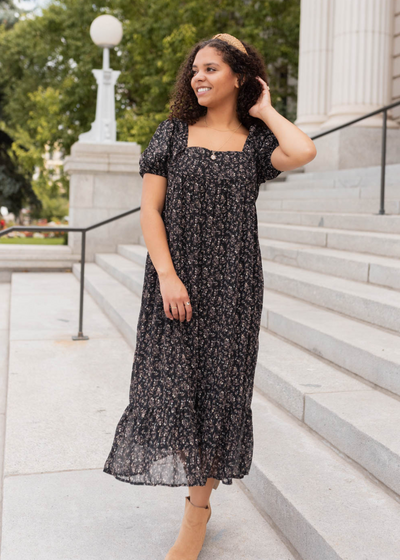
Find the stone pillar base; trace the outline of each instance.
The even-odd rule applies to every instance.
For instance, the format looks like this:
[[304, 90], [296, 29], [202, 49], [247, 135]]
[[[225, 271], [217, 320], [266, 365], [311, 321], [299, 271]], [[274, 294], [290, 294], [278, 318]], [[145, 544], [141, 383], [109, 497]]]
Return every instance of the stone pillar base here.
[[[306, 172], [335, 170], [376, 166], [381, 164], [382, 129], [374, 127], [362, 127], [350, 126], [314, 140], [317, 150], [317, 154], [316, 158], [304, 167]], [[400, 129], [387, 128], [386, 155], [386, 164], [397, 164], [400, 160]], [[310, 136], [319, 132], [315, 130]]]
[[[140, 145], [132, 142], [118, 142], [106, 144], [96, 144], [76, 142], [71, 148], [71, 155], [65, 158], [64, 169], [70, 176], [70, 196], [69, 225], [73, 227], [86, 227], [139, 206], [141, 199], [142, 179], [139, 174]], [[86, 236], [86, 261], [93, 261], [96, 252], [116, 252], [118, 244], [139, 243], [141, 232], [139, 210], [137, 212], [88, 232]], [[69, 233], [69, 244], [73, 253], [81, 253], [81, 233]]]

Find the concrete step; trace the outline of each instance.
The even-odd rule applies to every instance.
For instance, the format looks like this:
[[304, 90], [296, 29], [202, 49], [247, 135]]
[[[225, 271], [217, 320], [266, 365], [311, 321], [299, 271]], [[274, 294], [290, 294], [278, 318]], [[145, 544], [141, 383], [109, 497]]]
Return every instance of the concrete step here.
[[144, 267], [145, 265], [148, 250], [145, 244], [143, 236], [141, 236], [142, 245], [137, 244], [133, 245], [118, 245], [117, 251], [119, 255], [131, 260]]
[[389, 257], [400, 258], [400, 234], [343, 230], [332, 228], [324, 228], [305, 226], [301, 226], [282, 224], [271, 224], [263, 222], [258, 222], [258, 230], [260, 238], [265, 238], [330, 248], [353, 252], [367, 253]]
[[[337, 448], [359, 464], [394, 492], [400, 493], [400, 448], [396, 418], [400, 419], [400, 401], [377, 391], [373, 387], [345, 373], [287, 342], [281, 340], [262, 328], [260, 334], [260, 347], [256, 375], [256, 386]], [[108, 260], [108, 267], [114, 266], [113, 278], [95, 264], [90, 264], [87, 269], [85, 284], [89, 292], [121, 332], [128, 335], [127, 339], [131, 344], [135, 340], [138, 317], [138, 297], [131, 293], [132, 304], [124, 287], [114, 278], [137, 273], [135, 266], [131, 268], [124, 258]], [[134, 305], [135, 313], [126, 314], [127, 305]], [[79, 264], [73, 270], [79, 275]], [[137, 291], [136, 281], [131, 287]], [[130, 247], [133, 256], [135, 246]]]
[[400, 292], [385, 288], [342, 278], [334, 277], [316, 272], [270, 261], [264, 261], [264, 284], [266, 288], [288, 295], [369, 323], [400, 333]]
[[351, 230], [371, 232], [396, 233], [400, 233], [400, 215], [378, 215], [355, 213], [335, 213], [313, 212], [298, 212], [258, 210], [258, 221], [265, 223], [269, 223], [317, 227], [321, 229], [327, 228]]
[[133, 260], [135, 251], [133, 248], [137, 248], [137, 257], [140, 258], [142, 251], [142, 247], [139, 245], [132, 245], [130, 253], [133, 259], [130, 259], [118, 254], [106, 254], [96, 255], [96, 263], [113, 278], [121, 283], [125, 287], [127, 288], [139, 298], [141, 298], [144, 278], [144, 262], [142, 266]]
[[[315, 305], [304, 300], [297, 299], [266, 288], [264, 292], [262, 323], [263, 327], [351, 372], [370, 382], [395, 394], [400, 396], [400, 336], [395, 332], [386, 331], [372, 325]], [[142, 256], [144, 247], [140, 245], [125, 246], [125, 253], [133, 260]], [[132, 282], [137, 297], [142, 293], [136, 282]], [[114, 271], [114, 277], [121, 277], [121, 271]], [[124, 263], [124, 268], [127, 272], [130, 268]], [[129, 285], [129, 278], [126, 278], [125, 285]]]
[[[287, 174], [286, 181], [295, 184], [299, 182], [303, 182], [316, 183], [322, 181], [333, 181], [335, 185], [348, 186], [380, 185], [381, 175], [381, 165], [375, 166], [335, 170], [304, 172], [290, 172]], [[386, 164], [385, 183], [388, 185], [399, 185], [400, 169], [400, 164]]]
[[[274, 210], [297, 211], [329, 212], [352, 213], [365, 213], [378, 214], [380, 207], [379, 195], [373, 199], [359, 199], [355, 198], [351, 199], [346, 198], [340, 199], [333, 198], [327, 199], [322, 198], [300, 199], [268, 199], [263, 196], [266, 191], [260, 188], [259, 194], [256, 204], [258, 210]], [[386, 197], [384, 206], [386, 214], [400, 214], [400, 200], [391, 200]]]
[[[380, 178], [377, 180], [373, 178], [364, 177], [363, 179], [356, 177], [341, 180], [339, 179], [303, 179], [281, 181], [269, 181], [267, 190], [299, 190], [322, 189], [353, 188], [368, 188], [373, 189], [373, 192], [380, 192]], [[390, 185], [394, 189], [399, 188], [399, 182], [398, 180]], [[385, 187], [390, 186], [385, 181]]]
[[261, 252], [263, 259], [335, 276], [361, 282], [379, 285], [394, 289], [400, 290], [400, 260], [397, 259], [347, 251], [342, 251], [334, 249], [261, 238], [260, 243]]
[[[319, 198], [328, 199], [332, 198], [351, 199], [379, 199], [380, 195], [380, 189], [379, 185], [375, 186], [351, 186], [347, 187], [339, 186], [335, 188], [321, 188], [317, 186], [299, 189], [288, 188], [287, 184], [285, 188], [278, 188], [278, 182], [274, 190], [269, 189], [265, 191], [260, 191], [259, 196], [265, 199], [314, 199]], [[388, 199], [400, 199], [400, 186], [389, 186], [385, 187], [385, 197]]]
[[[268, 239], [260, 238], [260, 246], [263, 259], [281, 263], [331, 275], [400, 290], [400, 263], [398, 259], [367, 254], [332, 249]], [[119, 254], [143, 266], [146, 260], [147, 250], [146, 245], [121, 245], [117, 248]]]
[[[136, 328], [139, 317], [140, 307], [141, 301], [139, 296], [126, 287], [95, 263], [86, 263], [85, 268], [85, 288], [108, 317], [122, 334], [130, 345], [135, 349], [136, 343]], [[73, 274], [80, 280], [80, 263], [73, 265]]]
[[[116, 253], [109, 253], [105, 254], [95, 254], [95, 262], [104, 270], [134, 293], [140, 297], [142, 290], [144, 275], [144, 264], [138, 264]], [[138, 253], [141, 254], [141, 248], [138, 248]]]
[[252, 494], [254, 499], [287, 538], [303, 559], [312, 560], [363, 560], [367, 558], [383, 558], [387, 560], [399, 560], [400, 520], [400, 504], [378, 486], [312, 434], [307, 432], [299, 423], [255, 391], [252, 403], [255, 444], [253, 463], [249, 476], [242, 481]]
[[10, 282], [12, 273], [15, 272], [26, 272], [47, 271], [51, 272], [71, 270], [73, 263], [80, 261], [80, 255], [73, 254], [69, 246], [65, 245], [54, 246], [48, 245], [0, 244], [0, 282]]
[[344, 185], [340, 184], [338, 185], [334, 179], [326, 179], [314, 180], [308, 179], [302, 180], [298, 179], [295, 181], [291, 181], [287, 180], [283, 181], [276, 181], [272, 180], [267, 182], [267, 190], [297, 190], [322, 189], [326, 189], [350, 186], [358, 186], [358, 184]]
[[255, 386], [291, 414], [321, 436], [343, 454], [360, 465], [400, 497], [400, 399], [386, 394], [296, 346], [281, 339], [262, 328], [260, 332], [260, 342], [255, 381]]
[[328, 361], [400, 397], [400, 339], [399, 335], [362, 322], [277, 292], [264, 289], [263, 310], [261, 322], [262, 326], [270, 331]]

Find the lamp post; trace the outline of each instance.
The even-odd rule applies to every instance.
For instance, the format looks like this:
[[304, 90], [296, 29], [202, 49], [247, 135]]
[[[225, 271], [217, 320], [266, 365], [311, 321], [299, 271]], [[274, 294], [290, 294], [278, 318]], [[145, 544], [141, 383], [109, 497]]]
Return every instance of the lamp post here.
[[79, 135], [79, 142], [88, 143], [111, 143], [116, 142], [116, 131], [115, 110], [114, 87], [117, 80], [121, 72], [110, 69], [109, 58], [110, 49], [118, 45], [122, 38], [123, 32], [121, 23], [114, 17], [110, 15], [101, 15], [92, 22], [90, 29], [90, 35], [94, 43], [103, 48], [103, 67], [101, 70], [97, 69], [92, 70], [98, 86], [97, 93], [96, 113], [95, 120], [91, 125], [90, 131], [83, 133]]
[[[80, 135], [78, 140], [71, 147], [70, 155], [66, 156], [64, 163], [64, 170], [69, 176], [69, 226], [91, 232], [87, 235], [74, 230], [68, 233], [68, 244], [73, 254], [81, 253], [81, 271], [74, 270], [81, 278], [81, 293], [83, 297], [85, 259], [89, 262], [94, 262], [96, 253], [109, 253], [116, 252], [119, 244], [140, 243], [141, 232], [140, 221], [137, 212], [130, 216], [130, 211], [140, 205], [142, 186], [142, 180], [139, 173], [139, 162], [142, 148], [136, 142], [116, 141], [116, 132], [114, 94], [114, 85], [120, 73], [112, 70], [109, 63], [109, 49], [118, 45], [122, 37], [122, 26], [116, 18], [103, 14], [94, 20], [90, 28], [90, 35], [95, 44], [103, 48], [103, 70], [92, 70], [98, 84], [96, 114], [91, 130]], [[128, 215], [117, 222], [108, 220], [120, 214]], [[103, 221], [103, 226], [94, 229], [89, 226]], [[85, 340], [81, 335], [78, 340]]]

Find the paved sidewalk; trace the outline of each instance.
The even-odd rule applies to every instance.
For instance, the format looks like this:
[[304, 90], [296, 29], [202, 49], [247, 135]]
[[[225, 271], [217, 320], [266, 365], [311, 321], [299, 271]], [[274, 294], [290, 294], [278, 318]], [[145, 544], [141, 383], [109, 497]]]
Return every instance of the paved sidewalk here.
[[5, 418], [7, 391], [8, 369], [8, 356], [9, 322], [10, 300], [10, 284], [0, 283], [0, 543], [1, 541], [1, 520], [2, 510], [3, 490], [2, 486], [3, 476], [5, 425]]
[[[71, 273], [18, 273], [13, 275], [10, 326], [10, 348], [4, 476], [3, 537], [0, 560], [108, 560], [112, 558], [135, 560], [163, 560], [176, 538], [182, 517], [187, 488], [135, 486], [119, 481], [101, 471], [110, 449], [116, 425], [128, 401], [133, 351], [90, 296], [85, 292], [83, 331], [91, 340], [75, 342], [70, 339], [78, 331], [79, 282]], [[200, 560], [259, 560], [263, 559], [290, 560], [294, 558], [242, 490], [241, 482], [235, 481], [232, 486], [221, 485], [212, 495], [213, 510]], [[6, 328], [5, 313], [1, 310], [0, 336]]]

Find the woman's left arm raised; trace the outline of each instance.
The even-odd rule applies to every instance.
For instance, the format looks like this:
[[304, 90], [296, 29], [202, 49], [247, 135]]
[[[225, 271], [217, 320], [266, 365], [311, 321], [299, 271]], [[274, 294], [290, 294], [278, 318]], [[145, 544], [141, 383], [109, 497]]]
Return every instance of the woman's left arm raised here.
[[272, 107], [269, 89], [265, 81], [258, 77], [257, 78], [263, 87], [262, 94], [255, 105], [249, 111], [250, 116], [262, 119], [276, 137], [280, 145], [274, 149], [271, 155], [271, 164], [278, 170], [283, 171], [295, 169], [308, 163], [316, 157], [317, 151], [314, 142], [302, 131], [295, 125], [280, 114]]

